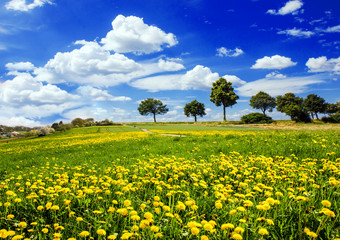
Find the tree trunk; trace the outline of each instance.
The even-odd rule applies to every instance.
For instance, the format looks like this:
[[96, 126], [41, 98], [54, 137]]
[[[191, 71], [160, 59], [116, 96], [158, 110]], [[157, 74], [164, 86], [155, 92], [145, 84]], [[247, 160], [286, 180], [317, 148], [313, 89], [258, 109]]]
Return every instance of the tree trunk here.
[[226, 109], [224, 108], [226, 108], [223, 104], [223, 121], [226, 121]]
[[265, 115], [265, 113], [266, 109], [263, 109], [262, 113], [263, 111], [263, 115]]
[[319, 120], [317, 113], [316, 111], [315, 114], [315, 115], [318, 120]]
[[310, 112], [312, 119], [314, 119], [314, 115], [313, 112]]
[[155, 118], [156, 114], [155, 113], [153, 114], [154, 120], [155, 124], [156, 122], [156, 116]]
[[194, 114], [195, 122], [197, 122], [197, 116], [195, 115]]

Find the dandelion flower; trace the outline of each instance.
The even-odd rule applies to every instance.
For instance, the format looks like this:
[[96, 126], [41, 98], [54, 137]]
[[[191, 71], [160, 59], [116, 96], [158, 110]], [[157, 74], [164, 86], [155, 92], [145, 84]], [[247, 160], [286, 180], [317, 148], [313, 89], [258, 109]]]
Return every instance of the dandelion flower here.
[[80, 237], [84, 237], [84, 238], [90, 235], [91, 234], [87, 231], [82, 231], [79, 235]]
[[264, 228], [260, 228], [258, 232], [260, 235], [269, 235], [268, 231], [266, 231], [268, 230]]
[[233, 233], [235, 234], [232, 234], [232, 239], [238, 240], [242, 240], [243, 239], [241, 235], [237, 233]]
[[106, 235], [106, 231], [103, 229], [98, 229], [97, 232], [98, 235], [105, 236]]
[[327, 200], [323, 200], [322, 202], [321, 200], [321, 204], [326, 207], [331, 207], [331, 202]]
[[222, 230], [226, 230], [235, 228], [234, 227], [234, 225], [230, 223], [226, 223], [228, 224], [222, 224], [221, 229]]
[[193, 227], [192, 229], [191, 227], [191, 233], [194, 235], [198, 235], [200, 231], [197, 227]]

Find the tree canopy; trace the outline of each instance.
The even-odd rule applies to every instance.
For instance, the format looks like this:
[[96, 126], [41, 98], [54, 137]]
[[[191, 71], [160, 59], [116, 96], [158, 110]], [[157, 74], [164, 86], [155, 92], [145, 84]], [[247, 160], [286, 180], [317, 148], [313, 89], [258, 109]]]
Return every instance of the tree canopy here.
[[303, 103], [304, 107], [311, 115], [314, 120], [314, 113], [317, 119], [319, 119], [318, 117], [318, 113], [322, 113], [326, 112], [327, 106], [327, 105], [324, 99], [320, 97], [315, 94], [310, 94], [304, 99]]
[[205, 111], [205, 107], [203, 103], [198, 102], [197, 100], [193, 100], [192, 102], [186, 104], [184, 108], [184, 113], [187, 117], [192, 116], [194, 117], [195, 121], [196, 123], [197, 121], [197, 116], [204, 117], [202, 116], [206, 115]]
[[71, 124], [76, 127], [83, 127], [85, 124], [86, 122], [87, 121], [81, 118], [76, 118], [72, 120]]
[[250, 102], [250, 106], [254, 108], [255, 109], [260, 109], [264, 115], [267, 110], [270, 112], [276, 107], [276, 99], [268, 94], [262, 91], [251, 97]]
[[148, 115], [152, 114], [154, 119], [154, 122], [156, 122], [156, 115], [160, 114], [164, 114], [168, 112], [169, 110], [166, 106], [168, 105], [163, 105], [163, 103], [159, 100], [151, 98], [147, 98], [146, 100], [141, 101], [140, 106], [139, 104], [138, 110], [141, 115]]
[[282, 96], [278, 96], [276, 101], [277, 103], [277, 110], [284, 113], [292, 118], [290, 119], [297, 122], [310, 122], [310, 119], [308, 114], [306, 110], [304, 109], [303, 104], [303, 98], [295, 96], [295, 94], [291, 93], [286, 93], [286, 94]]
[[226, 121], [226, 107], [232, 106], [232, 105], [236, 104], [236, 100], [239, 98], [235, 93], [231, 82], [227, 82], [225, 78], [218, 78], [220, 79], [213, 83], [213, 87], [211, 88], [210, 101], [214, 103], [217, 106], [223, 106], [223, 120]]

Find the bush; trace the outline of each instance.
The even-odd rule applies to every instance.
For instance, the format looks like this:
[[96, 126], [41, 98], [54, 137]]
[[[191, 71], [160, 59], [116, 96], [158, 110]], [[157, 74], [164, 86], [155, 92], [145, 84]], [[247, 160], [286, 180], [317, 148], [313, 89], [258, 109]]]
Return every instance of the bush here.
[[38, 136], [45, 136], [47, 135], [55, 132], [54, 128], [46, 127], [42, 127], [44, 128], [40, 128], [36, 131], [38, 132]]
[[321, 120], [326, 123], [340, 123], [340, 113], [337, 113], [333, 114], [327, 117], [323, 117]]
[[273, 122], [272, 118], [268, 116], [261, 113], [251, 113], [246, 115], [245, 115], [241, 117], [241, 120], [247, 124], [256, 123], [269, 123]]
[[24, 136], [27, 137], [37, 136], [38, 134], [38, 130], [34, 129], [33, 130], [29, 130], [31, 131], [25, 133]]

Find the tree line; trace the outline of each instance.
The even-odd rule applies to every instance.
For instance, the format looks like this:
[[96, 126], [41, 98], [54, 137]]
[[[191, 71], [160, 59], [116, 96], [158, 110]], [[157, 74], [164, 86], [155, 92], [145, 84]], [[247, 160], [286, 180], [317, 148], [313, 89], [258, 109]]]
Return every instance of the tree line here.
[[[266, 112], [272, 112], [274, 108], [288, 116], [295, 122], [311, 122], [313, 118], [319, 119], [319, 113], [328, 114], [328, 116], [323, 116], [322, 121], [336, 123], [340, 123], [340, 101], [336, 103], [328, 103], [321, 97], [314, 94], [310, 94], [304, 99], [295, 95], [294, 93], [287, 93], [283, 95], [275, 97], [270, 96], [268, 93], [261, 91], [250, 98], [250, 106], [255, 109], [261, 110], [263, 113], [252, 113], [244, 116], [240, 119], [245, 122], [260, 121], [268, 122], [272, 119], [266, 115]], [[239, 97], [234, 91], [232, 83], [223, 78], [220, 78], [212, 84], [210, 99], [216, 106], [222, 106], [223, 110], [223, 121], [226, 121], [226, 108], [235, 105]], [[159, 100], [151, 98], [148, 98], [139, 104], [138, 110], [141, 115], [152, 115], [155, 123], [156, 121], [156, 115], [161, 115], [166, 113], [170, 110]], [[191, 102], [186, 104], [184, 108], [184, 114], [188, 117], [193, 116], [196, 123], [198, 117], [202, 117], [206, 114], [204, 104], [199, 102], [196, 99]]]

